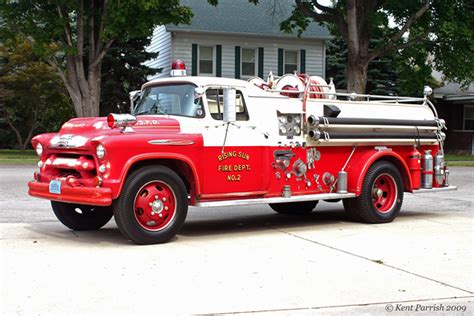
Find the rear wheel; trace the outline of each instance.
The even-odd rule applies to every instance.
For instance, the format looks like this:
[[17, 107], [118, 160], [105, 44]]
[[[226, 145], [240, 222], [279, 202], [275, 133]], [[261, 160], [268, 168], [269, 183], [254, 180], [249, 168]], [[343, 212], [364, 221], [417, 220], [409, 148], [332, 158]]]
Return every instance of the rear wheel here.
[[154, 244], [167, 242], [177, 234], [182, 226], [186, 217], [188, 208], [187, 197], [187, 192], [184, 184], [180, 177], [172, 170], [163, 166], [150, 166], [139, 169], [130, 175], [125, 184], [115, 210], [115, 220], [120, 230], [125, 237], [139, 244]]
[[69, 228], [77, 231], [90, 230], [95, 230], [99, 229], [107, 223], [109, 222], [113, 215], [112, 207], [103, 207], [68, 203], [51, 201], [52, 208], [59, 221]]
[[402, 179], [398, 170], [394, 165], [388, 162], [382, 161], [374, 164], [369, 170], [365, 176], [360, 196], [353, 199], [347, 199], [343, 201], [346, 213], [354, 220], [372, 223], [384, 223], [392, 221], [397, 216], [400, 211], [403, 200], [403, 188]]
[[301, 215], [310, 214], [314, 209], [318, 203], [318, 201], [306, 201], [304, 202], [281, 203], [273, 203], [268, 205], [274, 210], [274, 211], [282, 214], [295, 215]]

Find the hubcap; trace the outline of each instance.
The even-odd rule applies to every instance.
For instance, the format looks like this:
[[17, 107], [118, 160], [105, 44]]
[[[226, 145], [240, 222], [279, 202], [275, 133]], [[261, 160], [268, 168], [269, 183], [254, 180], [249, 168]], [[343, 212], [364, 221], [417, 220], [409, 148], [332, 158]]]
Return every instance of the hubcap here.
[[377, 199], [378, 198], [382, 197], [383, 193], [383, 191], [379, 188], [374, 188], [373, 193], [373, 197]]
[[159, 200], [154, 200], [156, 201], [152, 202], [151, 209], [152, 207], [153, 212], [158, 213], [160, 213], [164, 208], [164, 203]]
[[387, 213], [391, 211], [395, 205], [397, 196], [398, 195], [396, 182], [392, 176], [388, 174], [380, 174], [376, 179], [373, 186], [372, 193], [372, 198], [373, 204], [377, 211], [381, 213]]
[[143, 228], [150, 231], [158, 231], [164, 229], [170, 224], [176, 213], [176, 197], [172, 188], [167, 184], [161, 181], [152, 181], [142, 186], [135, 197], [134, 206], [134, 215], [139, 225]]

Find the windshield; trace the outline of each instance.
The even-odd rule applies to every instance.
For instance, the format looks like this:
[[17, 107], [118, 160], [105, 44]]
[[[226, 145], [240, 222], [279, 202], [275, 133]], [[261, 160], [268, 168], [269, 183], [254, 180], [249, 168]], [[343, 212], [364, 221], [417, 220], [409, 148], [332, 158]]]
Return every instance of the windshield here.
[[152, 114], [161, 114], [194, 117], [202, 117], [204, 114], [202, 104], [201, 97], [195, 93], [195, 86], [191, 84], [175, 84], [173, 85], [167, 85], [151, 87], [144, 90], [140, 99], [134, 111], [133, 115]]

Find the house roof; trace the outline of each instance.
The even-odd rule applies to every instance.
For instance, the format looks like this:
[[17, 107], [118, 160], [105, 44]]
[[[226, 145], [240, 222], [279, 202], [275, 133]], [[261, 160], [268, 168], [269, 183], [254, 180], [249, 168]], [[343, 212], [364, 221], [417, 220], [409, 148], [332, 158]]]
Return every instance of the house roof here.
[[474, 84], [472, 84], [467, 87], [463, 89], [460, 84], [455, 83], [451, 82], [444, 82], [443, 86], [434, 90], [434, 94], [435, 98], [442, 98], [447, 101], [452, 102], [474, 102]]
[[474, 82], [467, 87], [463, 87], [458, 83], [451, 82], [444, 79], [444, 75], [440, 72], [435, 70], [432, 72], [432, 76], [439, 81], [440, 81], [444, 84], [441, 87], [434, 89], [434, 94], [435, 98], [439, 99], [443, 99], [450, 102], [458, 102], [456, 101], [465, 102], [474, 102]]
[[[210, 5], [204, 0], [181, 0], [181, 4], [190, 7], [194, 14], [190, 25], [167, 25], [166, 30], [171, 31], [204, 32], [209, 33], [227, 33], [262, 36], [282, 37], [289, 38], [296, 38], [296, 32], [289, 34], [285, 33], [280, 30], [280, 23], [291, 15], [294, 3], [294, 0], [260, 0], [258, 5], [254, 5], [246, 0], [219, 0], [219, 4], [215, 7]], [[331, 38], [329, 31], [325, 27], [315, 23], [310, 23], [306, 31], [302, 33], [301, 38], [314, 39], [327, 39]]]

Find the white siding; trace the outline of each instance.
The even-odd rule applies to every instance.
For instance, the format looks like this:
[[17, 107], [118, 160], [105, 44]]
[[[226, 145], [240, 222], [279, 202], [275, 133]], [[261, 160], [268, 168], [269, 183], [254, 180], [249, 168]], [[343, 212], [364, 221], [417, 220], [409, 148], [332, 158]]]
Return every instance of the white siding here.
[[321, 47], [317, 47], [317, 49], [309, 49], [311, 50], [306, 49], [306, 71], [308, 74], [315, 75], [323, 76], [324, 74], [324, 67], [323, 69], [324, 63], [323, 58], [324, 58]]
[[282, 47], [278, 47], [277, 43], [269, 46], [268, 45], [264, 46], [264, 78], [265, 80], [271, 70], [274, 75], [278, 75], [278, 48], [284, 48]]
[[153, 52], [158, 52], [159, 54], [156, 59], [145, 62], [145, 65], [152, 68], [162, 68], [162, 72], [148, 78], [150, 80], [162, 77], [168, 77], [171, 69], [172, 53], [172, 40], [171, 33], [166, 31], [165, 26], [159, 26], [154, 30], [151, 43], [146, 49], [146, 51]]
[[[235, 78], [235, 46], [230, 45], [226, 44], [227, 45], [222, 45], [222, 77], [233, 78]], [[218, 44], [222, 44], [220, 43], [215, 43]]]
[[306, 49], [306, 74], [324, 76], [325, 71], [324, 68], [324, 40], [313, 40], [270, 38], [229, 35], [182, 32], [174, 32], [172, 39], [173, 43], [172, 48], [172, 59], [182, 59], [186, 64], [188, 75], [191, 75], [192, 44], [205, 45], [222, 45], [222, 77], [235, 78], [235, 46], [253, 48], [264, 47], [264, 79], [267, 77], [270, 70], [276, 75], [278, 71], [278, 48], [293, 50]]
[[173, 60], [177, 59], [181, 59], [186, 65], [187, 75], [191, 75], [192, 55], [192, 45], [193, 43], [186, 38], [181, 38], [175, 34], [173, 34], [172, 39], [172, 58]]

